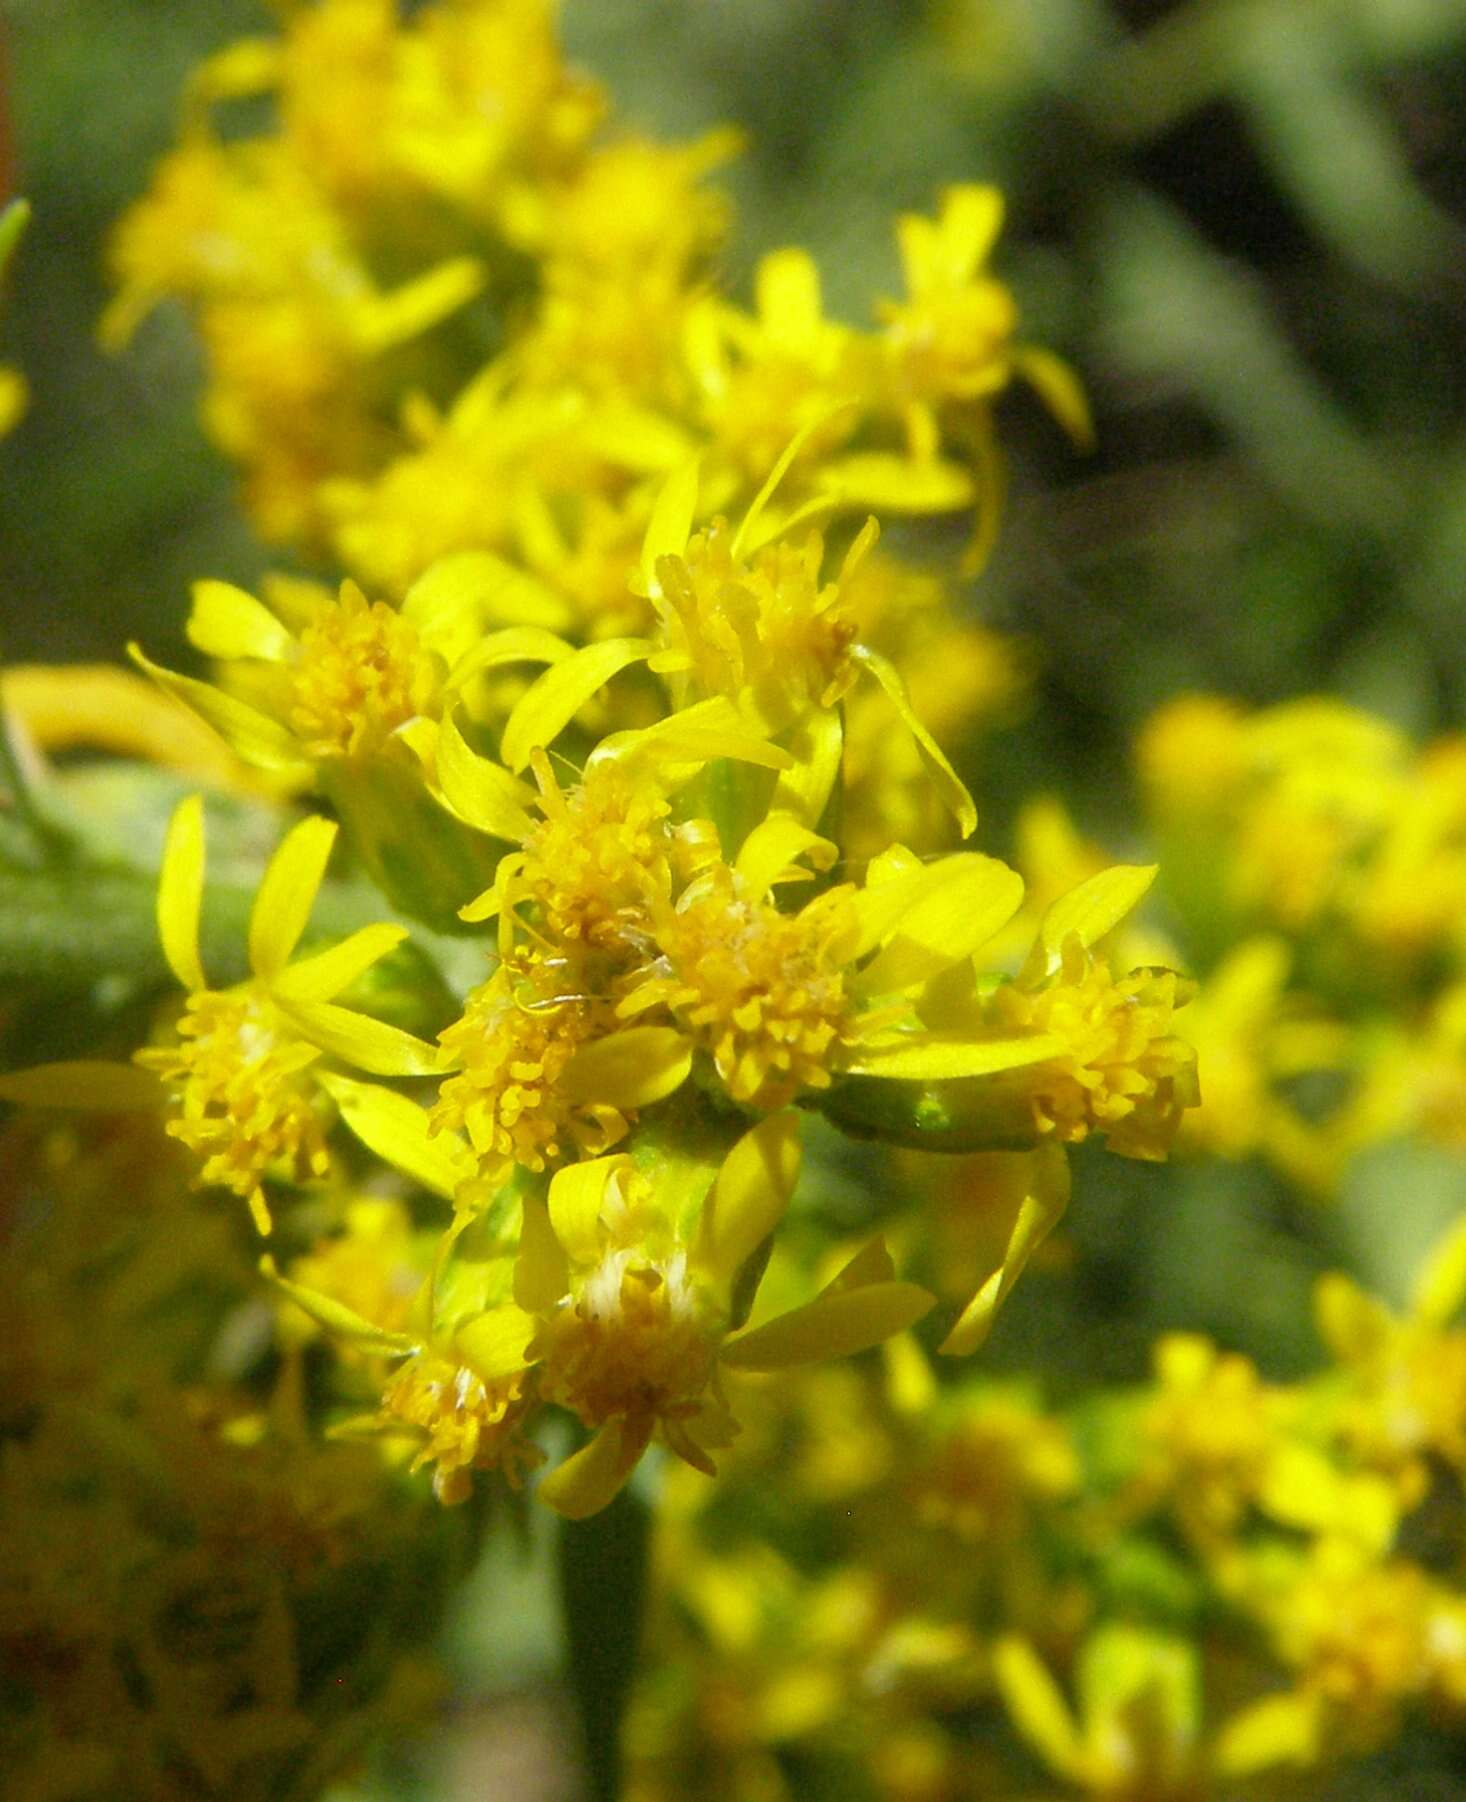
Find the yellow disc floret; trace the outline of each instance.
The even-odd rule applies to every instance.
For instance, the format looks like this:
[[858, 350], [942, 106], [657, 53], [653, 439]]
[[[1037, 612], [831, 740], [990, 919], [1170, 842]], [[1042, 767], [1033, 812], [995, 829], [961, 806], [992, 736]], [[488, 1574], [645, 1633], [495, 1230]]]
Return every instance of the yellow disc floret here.
[[1116, 979], [1104, 961], [1071, 938], [1063, 949], [1061, 966], [1052, 984], [1034, 993], [1017, 984], [1005, 985], [994, 997], [995, 1014], [1007, 1026], [1055, 1035], [1069, 1049], [1034, 1069], [1028, 1085], [1038, 1130], [1066, 1142], [1079, 1142], [1093, 1130], [1105, 1133], [1111, 1151], [1144, 1159], [1163, 1159], [1174, 1138], [1183, 1112], [1195, 1097], [1195, 1053], [1171, 1031], [1173, 1011], [1186, 998], [1173, 971], [1140, 969]]
[[710, 1052], [721, 1079], [735, 1100], [764, 1109], [780, 1108], [804, 1090], [829, 1087], [834, 1056], [851, 1032], [854, 1011], [843, 982], [852, 929], [849, 890], [833, 889], [796, 915], [786, 915], [767, 902], [747, 896], [734, 872], [720, 866], [692, 886], [657, 928], [667, 974], [644, 983], [629, 1003], [639, 1009], [658, 1001]]
[[301, 636], [299, 659], [294, 669], [290, 721], [307, 754], [315, 759], [359, 757], [379, 748], [396, 729], [432, 708], [440, 677], [434, 659], [423, 648], [412, 624], [383, 602], [368, 603], [358, 587], [349, 581], [342, 586], [340, 600], [326, 604]]
[[644, 948], [650, 906], [654, 898], [670, 894], [673, 835], [667, 820], [669, 805], [653, 783], [637, 780], [615, 763], [592, 765], [579, 785], [562, 793], [542, 750], [532, 758], [544, 818], [525, 842], [525, 857], [513, 891], [536, 904], [538, 924], [557, 944], [616, 954]]
[[525, 1469], [538, 1461], [538, 1453], [517, 1441], [516, 1432], [522, 1413], [523, 1372], [489, 1382], [465, 1365], [456, 1365], [428, 1350], [411, 1358], [399, 1368], [384, 1393], [378, 1422], [386, 1427], [407, 1427], [423, 1438], [411, 1469], [434, 1465], [433, 1490], [439, 1501], [450, 1506], [468, 1499], [472, 1470], [498, 1468], [516, 1487]]
[[683, 677], [695, 692], [749, 702], [774, 730], [815, 706], [833, 706], [854, 682], [855, 668], [848, 653], [858, 630], [843, 601], [842, 586], [874, 539], [873, 527], [859, 534], [837, 581], [820, 584], [825, 543], [817, 531], [798, 544], [770, 543], [745, 562], [726, 520], [719, 518], [689, 540], [684, 554], [657, 560], [663, 648], [652, 666]]
[[574, 1296], [544, 1326], [533, 1348], [543, 1361], [541, 1381], [545, 1395], [575, 1411], [586, 1425], [598, 1427], [614, 1417], [623, 1417], [649, 1435], [656, 1425], [692, 1417], [704, 1409], [704, 1394], [713, 1375], [718, 1335], [710, 1332], [705, 1308], [688, 1278], [685, 1253], [658, 1263], [626, 1250], [614, 1250], [577, 1287]]
[[463, 1130], [483, 1163], [486, 1178], [495, 1179], [516, 1163], [536, 1172], [579, 1150], [603, 1150], [623, 1135], [627, 1121], [615, 1109], [572, 1101], [561, 1089], [561, 1079], [576, 1051], [594, 1035], [595, 1023], [590, 1005], [578, 993], [558, 991], [556, 977], [564, 972], [544, 960], [524, 960], [516, 967], [505, 965], [469, 997], [462, 1017], [440, 1035], [445, 1054], [461, 1067], [443, 1085], [430, 1117], [432, 1130]]
[[330, 1162], [310, 1083], [302, 1080], [304, 1071], [320, 1057], [320, 1051], [281, 1029], [267, 1000], [246, 990], [225, 992], [204, 991], [189, 995], [178, 1027], [179, 1043], [137, 1052], [136, 1061], [156, 1071], [172, 1094], [174, 1110], [165, 1129], [204, 1159], [198, 1182], [223, 1186], [248, 1199], [263, 1232], [270, 1228], [260, 1184], [267, 1173], [280, 1168], [292, 1181], [326, 1175]]

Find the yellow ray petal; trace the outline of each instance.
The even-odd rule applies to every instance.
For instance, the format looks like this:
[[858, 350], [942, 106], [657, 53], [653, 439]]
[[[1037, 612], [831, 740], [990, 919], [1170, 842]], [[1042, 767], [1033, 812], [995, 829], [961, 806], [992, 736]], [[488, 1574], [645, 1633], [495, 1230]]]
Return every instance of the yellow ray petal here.
[[529, 1195], [524, 1198], [522, 1224], [514, 1277], [514, 1297], [519, 1306], [531, 1311], [546, 1312], [555, 1306], [567, 1292], [569, 1279], [567, 1257], [551, 1223], [547, 1207], [540, 1197]]
[[338, 944], [296, 961], [280, 972], [272, 981], [272, 992], [279, 999], [296, 1003], [330, 1001], [409, 936], [407, 928], [381, 922], [363, 927]]
[[624, 1154], [613, 1154], [564, 1167], [552, 1178], [548, 1195], [549, 1215], [557, 1237], [572, 1261], [589, 1262], [597, 1256], [601, 1247], [599, 1216], [606, 1185], [614, 1173], [630, 1167], [630, 1159]]
[[911, 735], [939, 797], [957, 821], [962, 837], [969, 837], [977, 823], [976, 809], [971, 795], [932, 736], [913, 709], [901, 678], [893, 665], [884, 656], [862, 645], [852, 645], [850, 655], [872, 674]]
[[876, 959], [859, 974], [859, 988], [867, 995], [893, 994], [912, 988], [969, 957], [1009, 921], [1021, 905], [1025, 885], [1018, 873], [994, 858], [964, 853], [925, 867], [912, 882], [910, 897]]
[[375, 1075], [407, 1077], [441, 1074], [442, 1065], [439, 1049], [396, 1027], [328, 1002], [286, 1002], [277, 995], [282, 1011], [307, 1041], [354, 1067]]
[[517, 843], [523, 841], [532, 830], [532, 820], [526, 809], [532, 791], [507, 770], [471, 751], [451, 715], [443, 720], [436, 745], [436, 773], [443, 797], [453, 813], [479, 831]]
[[362, 1350], [390, 1355], [406, 1355], [418, 1349], [418, 1343], [409, 1337], [379, 1328], [341, 1302], [312, 1288], [296, 1283], [280, 1274], [272, 1257], [265, 1255], [260, 1259], [258, 1267], [262, 1276], [311, 1318], [337, 1337]]
[[629, 1479], [645, 1448], [650, 1431], [618, 1417], [606, 1423], [593, 1439], [542, 1480], [536, 1493], [539, 1500], [569, 1520], [587, 1518], [607, 1506]]
[[751, 830], [738, 853], [734, 867], [756, 896], [763, 897], [776, 883], [809, 878], [810, 871], [799, 867], [795, 860], [806, 855], [814, 868], [827, 870], [838, 855], [838, 846], [808, 828], [802, 821], [787, 813], [772, 813]]
[[1022, 1068], [1065, 1052], [1067, 1043], [1056, 1035], [1035, 1034], [945, 1038], [937, 1035], [910, 1035], [864, 1046], [845, 1067], [850, 1074], [917, 1082], [939, 1081], [986, 1076], [1010, 1069]]
[[374, 1084], [363, 1083], [324, 1071], [317, 1080], [336, 1103], [346, 1127], [370, 1150], [432, 1192], [452, 1201], [458, 1189], [477, 1174], [477, 1161], [462, 1140], [448, 1131], [429, 1135], [427, 1112], [407, 1097]]
[[679, 556], [685, 551], [696, 513], [699, 482], [698, 462], [693, 458], [673, 472], [660, 489], [644, 536], [641, 558], [642, 577], [648, 593], [655, 598], [661, 595], [657, 567], [660, 559], [667, 556]]
[[921, 1319], [935, 1303], [935, 1297], [912, 1283], [893, 1281], [828, 1291], [814, 1300], [726, 1343], [722, 1352], [722, 1361], [735, 1369], [770, 1371], [805, 1362], [848, 1356], [870, 1348]]
[[549, 747], [575, 716], [616, 674], [633, 664], [645, 660], [654, 648], [648, 641], [630, 638], [605, 640], [587, 646], [543, 673], [518, 701], [506, 723], [500, 747], [501, 761], [516, 774], [525, 768], [535, 747]]
[[743, 1136], [730, 1150], [705, 1201], [699, 1225], [694, 1262], [716, 1282], [730, 1284], [738, 1270], [782, 1219], [797, 1181], [801, 1160], [800, 1125], [797, 1113], [789, 1110], [768, 1117]]
[[997, 1311], [1034, 1253], [1062, 1216], [1069, 1200], [1070, 1176], [1068, 1161], [1062, 1147], [1044, 1146], [1033, 1152], [1003, 1152], [984, 1154], [999, 1204], [1010, 1211], [1010, 1223], [1001, 1261], [958, 1320], [938, 1350], [947, 1355], [968, 1355], [986, 1340]]
[[493, 1382], [524, 1368], [526, 1351], [537, 1325], [533, 1315], [516, 1306], [505, 1305], [493, 1309], [458, 1328], [454, 1335], [454, 1343], [464, 1362], [486, 1382]]
[[171, 970], [185, 989], [195, 993], [208, 988], [199, 951], [199, 930], [205, 874], [205, 829], [202, 797], [194, 795], [181, 802], [170, 819], [161, 862], [156, 905], [156, 917], [162, 949]]
[[1020, 981], [1031, 984], [1054, 972], [1060, 965], [1065, 942], [1072, 934], [1088, 950], [1130, 914], [1154, 882], [1159, 866], [1116, 866], [1101, 871], [1054, 901], [1046, 911]]
[[167, 670], [152, 663], [135, 643], [128, 646], [129, 656], [146, 673], [216, 730], [246, 763], [296, 779], [305, 779], [312, 771], [292, 733], [269, 716], [209, 684]]
[[255, 974], [269, 981], [284, 969], [304, 930], [321, 884], [338, 830], [334, 823], [313, 815], [294, 826], [272, 857], [266, 869], [251, 912], [248, 939], [250, 965]]
[[559, 1079], [562, 1092], [573, 1101], [604, 1104], [617, 1109], [647, 1107], [673, 1093], [690, 1074], [693, 1043], [673, 1027], [637, 1026], [612, 1033], [582, 1046], [571, 1059]]
[[253, 658], [276, 662], [284, 661], [292, 651], [291, 635], [270, 610], [242, 588], [217, 580], [202, 580], [192, 586], [192, 607], [186, 630], [190, 642], [207, 656], [224, 659]]
[[1082, 1775], [1083, 1755], [1079, 1731], [1066, 1700], [1048, 1670], [1027, 1641], [1015, 1635], [1003, 1635], [993, 1647], [993, 1675], [1017, 1730], [1057, 1774], [1079, 1781]]

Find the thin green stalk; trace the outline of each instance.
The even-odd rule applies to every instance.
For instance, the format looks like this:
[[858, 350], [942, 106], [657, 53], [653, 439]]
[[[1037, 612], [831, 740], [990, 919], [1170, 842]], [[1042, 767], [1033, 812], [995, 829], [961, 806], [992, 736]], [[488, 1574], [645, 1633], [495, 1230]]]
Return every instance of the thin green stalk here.
[[639, 1657], [647, 1582], [652, 1511], [634, 1486], [627, 1486], [604, 1511], [584, 1521], [565, 1521], [560, 1532], [558, 1562], [568, 1673], [583, 1729], [591, 1802], [617, 1802], [621, 1786], [621, 1722]]

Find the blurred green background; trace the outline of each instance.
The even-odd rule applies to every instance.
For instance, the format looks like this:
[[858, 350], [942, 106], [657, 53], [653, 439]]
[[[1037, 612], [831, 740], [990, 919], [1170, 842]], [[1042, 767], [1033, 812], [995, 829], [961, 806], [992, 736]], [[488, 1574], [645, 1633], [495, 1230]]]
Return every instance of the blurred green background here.
[[[1014, 465], [1011, 507], [996, 558], [965, 600], [988, 621], [1031, 637], [1043, 660], [1032, 712], [986, 750], [979, 785], [987, 848], [998, 849], [1023, 798], [1053, 788], [1117, 854], [1132, 848], [1136, 808], [1127, 763], [1135, 726], [1158, 701], [1183, 689], [1216, 689], [1255, 703], [1326, 689], [1380, 710], [1423, 737], [1466, 720], [1466, 0], [568, 0], [564, 29], [574, 55], [610, 86], [626, 123], [677, 136], [735, 120], [750, 142], [730, 180], [740, 207], [727, 278], [743, 294], [757, 256], [780, 243], [805, 243], [823, 266], [830, 310], [858, 319], [899, 281], [889, 221], [955, 179], [994, 179], [1008, 192], [1011, 220], [996, 265], [1019, 293], [1029, 336], [1064, 353], [1081, 372], [1096, 408], [1098, 451], [1079, 458], [1032, 399], [1015, 392], [1000, 423]], [[0, 450], [0, 647], [9, 660], [113, 658], [136, 636], [164, 663], [182, 658], [187, 583], [203, 573], [250, 583], [268, 561], [233, 506], [233, 478], [197, 427], [198, 359], [181, 315], [164, 308], [119, 359], [95, 348], [105, 234], [172, 137], [182, 76], [207, 51], [269, 22], [251, 0], [2, 0], [11, 187], [36, 208], [0, 321], [0, 355], [24, 368], [34, 392], [30, 416]], [[1181, 1325], [1215, 1332], [1284, 1376], [1310, 1359], [1308, 1288], [1314, 1270], [1342, 1261], [1391, 1294], [1441, 1221], [1466, 1206], [1466, 1172], [1443, 1154], [1396, 1145], [1360, 1161], [1335, 1212], [1309, 1211], [1257, 1168], [1159, 1169], [1081, 1159], [1076, 1272], [1061, 1303], [1040, 1274], [992, 1344], [995, 1368], [1045, 1367], [1057, 1380], [1136, 1374], [1155, 1331]], [[465, 1683], [521, 1686], [553, 1665], [547, 1602], [507, 1566], [493, 1573], [498, 1619], [521, 1623], [490, 1638], [470, 1597], [457, 1655]], [[542, 1752], [555, 1706], [532, 1688], [527, 1736]], [[504, 1778], [504, 1792], [532, 1802], [531, 1778]], [[500, 1721], [490, 1738], [499, 1757], [517, 1729]]]

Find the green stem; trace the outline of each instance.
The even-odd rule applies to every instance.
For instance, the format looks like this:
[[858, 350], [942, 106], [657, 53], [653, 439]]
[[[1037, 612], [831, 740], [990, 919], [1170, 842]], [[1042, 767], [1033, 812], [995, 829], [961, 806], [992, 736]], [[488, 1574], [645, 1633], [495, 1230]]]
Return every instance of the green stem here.
[[[0, 983], [76, 992], [106, 978], [124, 977], [142, 987], [173, 982], [161, 953], [156, 922], [157, 877], [141, 871], [66, 863], [43, 871], [0, 868]], [[246, 975], [244, 952], [253, 891], [237, 884], [210, 884], [205, 895], [201, 934], [203, 963], [211, 981], [221, 987]], [[353, 891], [325, 887], [311, 919], [314, 935], [340, 936], [378, 915]]]
[[627, 1486], [601, 1514], [582, 1521], [564, 1521], [559, 1540], [559, 1574], [568, 1671], [583, 1729], [592, 1802], [617, 1802], [621, 1785], [621, 1720], [637, 1666], [646, 1592], [652, 1511], [634, 1486]]

